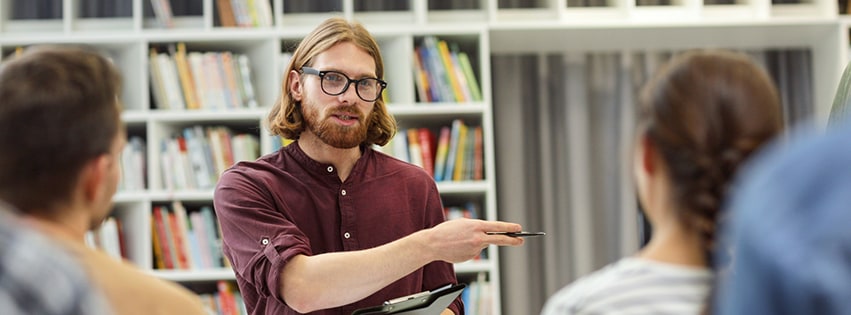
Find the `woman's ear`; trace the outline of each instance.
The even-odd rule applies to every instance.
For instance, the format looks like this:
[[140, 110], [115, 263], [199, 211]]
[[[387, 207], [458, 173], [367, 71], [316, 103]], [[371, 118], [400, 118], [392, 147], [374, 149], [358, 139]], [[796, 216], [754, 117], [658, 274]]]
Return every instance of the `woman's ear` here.
[[288, 75], [289, 77], [289, 85], [288, 89], [291, 96], [294, 100], [299, 102], [302, 101], [303, 95], [303, 85], [301, 81], [301, 76], [299, 72], [295, 70], [291, 70]]
[[645, 134], [639, 137], [638, 153], [639, 165], [638, 165], [641, 169], [641, 171], [647, 174], [654, 174], [658, 167], [657, 162], [658, 162], [657, 158], [658, 154], [657, 149], [653, 141]]

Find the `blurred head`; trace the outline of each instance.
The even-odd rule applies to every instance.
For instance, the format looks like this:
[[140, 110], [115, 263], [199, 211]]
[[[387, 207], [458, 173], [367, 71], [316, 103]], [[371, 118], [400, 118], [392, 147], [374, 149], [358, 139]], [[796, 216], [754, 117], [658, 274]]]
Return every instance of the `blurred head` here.
[[851, 167], [851, 145], [851, 125], [846, 117], [843, 123], [824, 130], [813, 126], [799, 127], [794, 133], [761, 152], [737, 179], [737, 189], [731, 194], [729, 204], [731, 223], [724, 225], [721, 240], [727, 248], [732, 248], [734, 260], [727, 272], [721, 274], [715, 308], [718, 314], [818, 314], [822, 315], [847, 314], [851, 308], [851, 236], [848, 224], [851, 220]]
[[81, 47], [30, 47], [21, 55], [4, 62], [0, 71], [0, 197], [27, 214], [44, 217], [62, 215], [56, 212], [72, 203], [83, 201], [95, 212], [91, 223], [99, 222], [109, 211], [112, 197], [117, 187], [120, 174], [119, 156], [124, 142], [124, 128], [121, 122], [118, 97], [121, 84], [121, 75], [110, 61], [95, 52]]
[[[320, 119], [325, 115], [331, 115], [330, 111], [339, 110], [350, 113], [364, 107], [369, 112], [357, 113], [365, 129], [358, 144], [370, 145], [375, 144], [384, 145], [392, 138], [396, 130], [395, 119], [388, 113], [383, 97], [371, 103], [358, 98], [353, 84], [338, 98], [342, 99], [348, 96], [351, 103], [342, 105], [342, 109], [327, 108], [322, 102], [337, 97], [325, 95], [319, 88], [320, 79], [317, 75], [305, 74], [300, 70], [304, 67], [310, 67], [322, 71], [332, 70], [346, 72], [339, 68], [325, 68], [325, 65], [316, 65], [317, 59], [333, 48], [339, 48], [344, 44], [355, 48], [359, 53], [368, 57], [351, 59], [346, 56], [337, 62], [341, 64], [360, 62], [359, 67], [368, 67], [370, 73], [344, 73], [351, 79], [357, 80], [367, 76], [382, 79], [384, 74], [382, 57], [377, 43], [371, 35], [361, 24], [340, 18], [330, 18], [319, 25], [316, 29], [303, 39], [291, 57], [281, 89], [282, 93], [268, 117], [271, 133], [289, 139], [298, 139], [301, 133], [307, 129], [315, 133], [320, 130], [320, 121], [310, 121], [306, 115], [318, 115], [313, 118]], [[299, 89], [312, 81], [317, 89], [303, 91]], [[302, 105], [312, 102], [317, 106], [312, 113]]]
[[[780, 100], [775, 86], [766, 72], [743, 54], [726, 51], [704, 50], [684, 53], [675, 57], [662, 67], [641, 91], [639, 102], [640, 110], [639, 135], [642, 148], [651, 151], [668, 180], [670, 202], [676, 210], [671, 216], [686, 229], [698, 232], [704, 243], [707, 260], [711, 259], [710, 250], [714, 243], [714, 231], [729, 182], [742, 162], [762, 145], [780, 132], [782, 124]], [[646, 188], [639, 179], [639, 196], [652, 223], [657, 215], [648, 205]]]

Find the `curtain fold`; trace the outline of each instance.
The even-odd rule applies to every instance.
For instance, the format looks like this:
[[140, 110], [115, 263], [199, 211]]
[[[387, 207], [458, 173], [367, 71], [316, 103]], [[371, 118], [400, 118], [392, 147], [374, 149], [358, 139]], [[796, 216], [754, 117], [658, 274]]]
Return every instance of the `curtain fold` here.
[[[492, 55], [494, 125], [497, 180], [498, 215], [501, 220], [521, 223], [526, 230], [548, 232], [545, 237], [528, 239], [523, 247], [500, 249], [501, 294], [504, 314], [538, 314], [549, 296], [572, 281], [620, 258], [635, 253], [644, 240], [644, 227], [635, 193], [631, 167], [636, 118], [636, 99], [640, 87], [662, 63], [671, 57], [673, 51], [631, 51], [627, 52]], [[781, 90], [787, 125], [812, 118], [811, 59], [807, 50], [778, 50], [749, 53], [765, 66]]]

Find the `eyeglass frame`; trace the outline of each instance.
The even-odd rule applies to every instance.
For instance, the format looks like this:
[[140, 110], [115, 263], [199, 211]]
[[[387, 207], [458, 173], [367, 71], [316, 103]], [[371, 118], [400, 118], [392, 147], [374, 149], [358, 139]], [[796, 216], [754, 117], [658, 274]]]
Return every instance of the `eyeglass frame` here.
[[[336, 96], [344, 94], [352, 83], [356, 84], [355, 90], [358, 97], [362, 100], [368, 102], [374, 102], [381, 98], [383, 92], [387, 86], [387, 82], [375, 77], [369, 77], [358, 79], [351, 79], [345, 74], [339, 71], [331, 70], [321, 71], [315, 68], [303, 66], [299, 71], [303, 74], [317, 75], [320, 79], [320, 89], [326, 94], [330, 96]], [[347, 81], [342, 90], [337, 93], [331, 93], [326, 90], [323, 83], [326, 73], [335, 73], [340, 75], [347, 80]], [[369, 100], [363, 97], [357, 87], [358, 83], [365, 80], [377, 80], [379, 87], [379, 89], [376, 95], [375, 99]]]

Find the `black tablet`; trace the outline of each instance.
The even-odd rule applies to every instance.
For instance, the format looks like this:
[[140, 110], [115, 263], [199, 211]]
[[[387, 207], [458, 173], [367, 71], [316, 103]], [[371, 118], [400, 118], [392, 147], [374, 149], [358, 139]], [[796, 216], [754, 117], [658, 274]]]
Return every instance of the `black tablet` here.
[[448, 285], [435, 290], [422, 292], [390, 300], [381, 305], [355, 310], [351, 315], [367, 315], [390, 314], [419, 315], [438, 315], [450, 305], [461, 293], [466, 286], [465, 284], [457, 284], [453, 285]]

